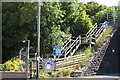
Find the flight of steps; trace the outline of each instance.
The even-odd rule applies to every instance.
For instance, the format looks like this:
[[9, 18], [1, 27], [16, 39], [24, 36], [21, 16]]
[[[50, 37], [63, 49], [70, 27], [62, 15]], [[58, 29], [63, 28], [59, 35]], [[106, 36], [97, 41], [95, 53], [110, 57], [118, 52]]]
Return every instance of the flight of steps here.
[[[84, 67], [83, 66], [82, 72], [83, 70], [82, 75], [84, 76], [99, 75], [107, 75], [120, 76], [120, 27], [116, 26], [114, 26], [114, 29], [110, 36], [109, 36], [100, 48], [98, 48], [97, 53], [96, 51], [88, 61]], [[118, 25], [117, 22], [116, 25]]]
[[82, 69], [82, 76], [87, 76], [96, 75], [96, 71], [97, 72], [102, 61], [105, 53], [109, 44], [111, 37], [110, 35], [106, 40], [106, 42], [105, 40], [101, 47], [100, 46], [94, 54], [93, 52], [93, 54], [86, 63], [84, 67]]
[[96, 44], [96, 43], [103, 34], [105, 32], [106, 28], [104, 28], [108, 26], [108, 22], [106, 21], [102, 24], [104, 25], [99, 26], [97, 23], [85, 34], [79, 36], [75, 39], [74, 40], [72, 39], [67, 42], [63, 47], [62, 52], [62, 56], [58, 57], [59, 58], [64, 58], [62, 57], [69, 59], [71, 55], [72, 57], [76, 51], [77, 51], [80, 46], [85, 45], [89, 45], [91, 49], [91, 46], [95, 44]]

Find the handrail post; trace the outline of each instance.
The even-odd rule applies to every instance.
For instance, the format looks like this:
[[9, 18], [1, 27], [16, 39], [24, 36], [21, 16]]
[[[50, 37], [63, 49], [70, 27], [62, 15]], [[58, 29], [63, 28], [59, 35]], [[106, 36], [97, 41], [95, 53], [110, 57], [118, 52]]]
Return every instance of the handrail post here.
[[90, 43], [89, 46], [91, 50], [92, 44], [91, 46], [92, 38], [91, 39], [92, 35], [91, 33], [89, 39], [90, 41]]
[[85, 37], [86, 35], [85, 42], [87, 42], [87, 34], [86, 33]]
[[79, 36], [79, 46], [81, 43], [81, 36]]

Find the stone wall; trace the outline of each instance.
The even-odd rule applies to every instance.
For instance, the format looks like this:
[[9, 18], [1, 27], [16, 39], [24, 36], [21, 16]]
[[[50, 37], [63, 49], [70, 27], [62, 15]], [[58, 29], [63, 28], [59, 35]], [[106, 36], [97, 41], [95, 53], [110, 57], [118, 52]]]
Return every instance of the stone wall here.
[[0, 76], [2, 77], [2, 80], [26, 80], [27, 74], [26, 76], [26, 72], [2, 72], [4, 71], [0, 72]]

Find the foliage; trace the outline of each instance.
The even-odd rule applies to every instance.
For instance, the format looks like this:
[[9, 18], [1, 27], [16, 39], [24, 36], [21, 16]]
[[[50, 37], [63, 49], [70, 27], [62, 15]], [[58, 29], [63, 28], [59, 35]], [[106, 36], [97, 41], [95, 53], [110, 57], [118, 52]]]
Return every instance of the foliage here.
[[[95, 2], [89, 2], [86, 4], [84, 4], [80, 3], [80, 4], [73, 2], [47, 2], [43, 2], [41, 6], [41, 25], [40, 23], [41, 29], [41, 42], [40, 47], [41, 45], [40, 55], [44, 55], [52, 53], [52, 47], [56, 45], [63, 45], [65, 41], [69, 39], [69, 37], [77, 37], [81, 34], [83, 34], [87, 32], [92, 26], [92, 21], [93, 23], [98, 22], [102, 22], [106, 20], [106, 13], [109, 11], [115, 10], [116, 8], [117, 7], [112, 7], [110, 8], [99, 4]], [[37, 16], [38, 11], [37, 10], [38, 8], [37, 3], [21, 3], [17, 2], [15, 3], [11, 2], [9, 3], [3, 3], [2, 6], [2, 24], [3, 28], [2, 29], [3, 35], [2, 39], [3, 43], [3, 62], [4, 62], [14, 56], [18, 55], [18, 51], [23, 47], [27, 46], [27, 45], [22, 43], [23, 40], [29, 40], [31, 41], [30, 45], [34, 48], [30, 49], [30, 53], [34, 53], [36, 52], [37, 40], [37, 20], [38, 14]]]
[[53, 78], [54, 77], [60, 77], [69, 76], [70, 74], [73, 70], [73, 68], [68, 68], [64, 69], [60, 69], [59, 71], [53, 72], [51, 72], [53, 73], [49, 76]]
[[39, 71], [41, 72], [39, 73], [41, 78], [49, 78], [47, 77], [53, 78], [60, 77], [69, 76], [70, 74], [73, 70], [73, 68], [67, 68], [65, 69], [61, 69], [57, 71], [53, 72], [50, 74], [49, 74], [43, 70]]
[[82, 60], [81, 65], [82, 66], [84, 66], [86, 62], [87, 60], [88, 62], [88, 60], [91, 56], [93, 53], [92, 53], [90, 48], [87, 48], [83, 49], [83, 51], [80, 51], [85, 54], [85, 58]]
[[112, 26], [108, 26], [108, 27], [105, 32], [105, 34], [104, 32], [102, 37], [100, 37], [100, 38], [93, 48], [96, 49], [100, 46], [102, 45], [102, 44], [110, 34], [113, 30], [113, 27]]
[[[118, 12], [120, 12], [120, 4], [118, 7]], [[120, 13], [118, 13], [118, 18], [120, 21]], [[119, 22], [119, 24], [120, 24], [120, 23]]]
[[71, 35], [76, 37], [79, 36], [81, 34], [83, 34], [87, 32], [90, 28], [91, 26], [92, 28], [92, 24], [91, 20], [87, 14], [86, 15], [85, 6], [83, 4], [71, 3], [62, 3], [62, 10], [64, 10], [66, 14], [65, 15], [64, 20], [64, 24], [62, 25], [66, 25], [64, 27], [62, 26], [63, 27], [61, 28], [67, 27], [67, 29], [65, 28], [65, 30], [63, 29], [64, 31], [67, 30], [70, 30], [70, 33], [73, 34]]
[[68, 76], [70, 74], [71, 70], [69, 69], [61, 69], [63, 70], [59, 70], [63, 73], [63, 76]]
[[25, 63], [21, 60], [17, 58], [19, 57], [14, 57], [12, 58], [3, 64], [2, 65], [2, 71], [12, 71], [15, 72], [13, 71], [18, 71], [20, 67], [20, 65], [21, 65]]
[[[65, 41], [69, 39], [68, 37], [75, 36], [77, 37], [79, 35], [87, 32], [92, 25], [91, 20], [87, 14], [86, 15], [85, 7], [83, 4], [79, 4], [70, 2], [62, 2], [64, 3], [58, 2], [53, 2], [55, 3], [49, 2], [47, 3], [43, 2], [43, 3], [41, 6], [41, 47], [41, 55], [45, 54], [44, 55], [44, 56], [47, 54], [52, 53], [52, 47], [56, 45], [63, 45]], [[25, 47], [26, 45], [21, 42], [24, 40], [28, 40], [28, 38], [31, 42], [30, 44], [33, 48], [29, 51], [32, 52], [36, 52], [37, 40], [37, 3], [22, 3], [17, 2], [15, 3], [9, 2], [11, 3], [3, 3], [2, 8], [3, 10], [2, 21], [3, 19], [2, 23], [3, 29], [2, 27], [3, 35], [3, 60], [5, 63], [5, 60], [9, 59], [13, 56], [17, 55], [18, 51], [24, 46]], [[7, 56], [8, 55], [10, 56]]]
[[41, 78], [46, 78], [50, 75], [43, 70], [40, 70], [40, 73], [39, 74]]
[[87, 13], [90, 17], [96, 15], [97, 12], [98, 14], [98, 12], [103, 10], [107, 8], [107, 7], [103, 5], [99, 5], [97, 2], [89, 1], [91, 2], [86, 2], [88, 3], [84, 5], [86, 6], [86, 11]]
[[[33, 47], [30, 51], [30, 52], [34, 52], [36, 51], [37, 41], [37, 7], [37, 3], [3, 3], [3, 20], [3, 29], [2, 27], [3, 35], [3, 53], [6, 53], [4, 54], [3, 55], [3, 59], [7, 58], [6, 57], [7, 54], [9, 59], [11, 57], [17, 55], [16, 53], [24, 46], [27, 46], [22, 43], [23, 40], [31, 40], [30, 46], [31, 45]], [[43, 6], [41, 6], [42, 10], [41, 8], [41, 53], [43, 54], [47, 53], [51, 53], [53, 45], [59, 45], [63, 44], [64, 41], [70, 36], [72, 36], [68, 33], [64, 33], [66, 32], [61, 31], [60, 25], [62, 22], [63, 13], [60, 9], [60, 3], [43, 3]], [[11, 54], [13, 54], [13, 55], [9, 55]]]
[[92, 54], [92, 50], [94, 50], [98, 48], [98, 47], [102, 45], [102, 44], [106, 39], [112, 31], [113, 29], [113, 27], [109, 26], [108, 27], [105, 32], [104, 34], [103, 32], [103, 34], [98, 41], [92, 48], [93, 49], [87, 48], [86, 47], [75, 53], [76, 54], [83, 54], [84, 53], [85, 54], [85, 58], [83, 60], [82, 58], [81, 67], [85, 65], [86, 61], [89, 59]]
[[82, 70], [81, 67], [80, 63], [79, 65], [77, 65], [75, 66], [75, 70]]
[[74, 54], [85, 54], [85, 56], [81, 61], [80, 66], [83, 67], [88, 59], [90, 58], [93, 53], [91, 49], [89, 47], [85, 47], [83, 48]]
[[51, 73], [50, 77], [55, 78], [57, 77], [57, 72], [52, 72], [52, 75]]
[[[14, 56], [16, 56], [18, 52], [23, 46], [25, 47], [26, 45], [21, 42], [24, 40], [30, 39], [31, 41], [31, 42], [36, 40], [35, 36], [36, 28], [36, 16], [34, 15], [38, 14], [34, 11], [36, 10], [37, 12], [37, 8], [35, 8], [35, 4], [29, 3], [30, 4], [25, 3], [21, 3], [15, 2], [17, 3], [11, 2], [9, 3], [3, 3], [2, 6], [2, 10], [3, 8], [2, 13], [3, 13], [2, 18], [2, 26], [3, 26], [2, 30], [3, 34], [2, 33], [3, 37], [2, 39], [3, 43], [3, 54], [4, 52], [3, 57], [3, 62], [4, 62], [8, 59], [9, 59]], [[34, 47], [33, 45], [36, 45], [33, 43], [29, 44], [32, 45]], [[29, 10], [30, 9], [32, 10]]]
[[[91, 17], [93, 21], [93, 23], [97, 23], [95, 22], [100, 23], [101, 23], [105, 21], [107, 21], [107, 14], [109, 13], [110, 15], [110, 12], [114, 12], [112, 11], [116, 9], [113, 7], [111, 8], [105, 9], [96, 13], [97, 14]], [[111, 14], [112, 16], [112, 13]], [[116, 15], [116, 17], [117, 17], [117, 16]]]
[[4, 70], [3, 69], [3, 64], [0, 64], [0, 71]]

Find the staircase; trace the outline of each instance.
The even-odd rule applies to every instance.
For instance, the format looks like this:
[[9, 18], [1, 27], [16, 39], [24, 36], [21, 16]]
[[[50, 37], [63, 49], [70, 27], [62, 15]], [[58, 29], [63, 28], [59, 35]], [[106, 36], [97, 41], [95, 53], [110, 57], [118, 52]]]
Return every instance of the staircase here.
[[[70, 56], [74, 55], [74, 54], [82, 44], [88, 44], [90, 47], [91, 48], [92, 43], [94, 45], [99, 39], [105, 31], [107, 26], [108, 26], [108, 22], [106, 21], [102, 24], [104, 25], [98, 26], [98, 25], [96, 22], [95, 25], [85, 34], [79, 36], [74, 40], [72, 39], [70, 40], [63, 46], [62, 51], [62, 55], [66, 60], [66, 58], [69, 59], [70, 57]], [[61, 58], [60, 56], [59, 58]]]
[[119, 28], [116, 26], [114, 26], [114, 31], [109, 36], [100, 48], [98, 48], [97, 52], [93, 53], [92, 57], [87, 61], [85, 65], [82, 69], [82, 75], [84, 76], [99, 75], [111, 75], [116, 76], [120, 75], [120, 65], [119, 67], [120, 63], [119, 61], [120, 55], [119, 53], [120, 47], [119, 48], [120, 44], [119, 42], [120, 40], [120, 28]]
[[100, 65], [102, 61], [108, 46], [111, 38], [111, 36], [109, 36], [106, 40], [102, 45], [102, 46], [98, 48], [97, 52], [93, 53], [93, 54], [90, 58], [86, 63], [84, 67], [82, 69], [82, 75], [84, 76], [88, 76], [95, 75], [98, 70]]

